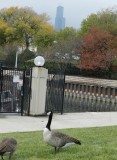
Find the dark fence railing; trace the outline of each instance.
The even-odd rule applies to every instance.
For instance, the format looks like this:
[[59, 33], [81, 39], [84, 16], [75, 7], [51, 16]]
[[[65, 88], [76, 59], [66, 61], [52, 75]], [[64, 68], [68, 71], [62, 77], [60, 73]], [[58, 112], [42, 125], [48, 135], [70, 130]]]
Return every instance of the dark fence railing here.
[[48, 76], [47, 85], [46, 100], [46, 111], [54, 110], [52, 111], [56, 112], [60, 112], [62, 115], [63, 111], [63, 107], [64, 95], [64, 85], [65, 77], [64, 72], [60, 72], [56, 74], [49, 74]]
[[[46, 110], [50, 110], [52, 109], [57, 112], [75, 112], [96, 111], [117, 111], [117, 89], [116, 85], [114, 86], [110, 86], [100, 85], [92, 83], [73, 82], [67, 81], [64, 86], [65, 74], [65, 73], [69, 75], [73, 74], [74, 75], [78, 75], [87, 74], [82, 69], [82, 71], [73, 64], [57, 63], [54, 62], [52, 67], [49, 63], [46, 67], [47, 69], [50, 65], [51, 66], [51, 70], [49, 70], [49, 75], [47, 83], [47, 87], [46, 106]], [[2, 102], [4, 96], [10, 96], [8, 97], [12, 99], [10, 106], [19, 106], [23, 105], [23, 112], [28, 115], [30, 103], [31, 87], [31, 72], [29, 69], [29, 74], [24, 76], [24, 73], [13, 68], [7, 69], [4, 68], [4, 72], [1, 68], [0, 77], [0, 97], [1, 101], [0, 102], [0, 106], [1, 112], [8, 111], [8, 109], [10, 113], [12, 111], [11, 107], [10, 110], [6, 107], [3, 107], [3, 100]], [[13, 82], [14, 75], [19, 75], [20, 79], [22, 79], [24, 83], [23, 90], [23, 97], [22, 94], [22, 90], [21, 86], [17, 86], [19, 85], [19, 83], [15, 83]], [[19, 112], [21, 112], [21, 108], [17, 107], [12, 110], [14, 111]], [[16, 105], [13, 104], [15, 104], [15, 100], [17, 100], [17, 101]], [[106, 72], [105, 75], [109, 75]], [[96, 71], [94, 75], [97, 74]], [[18, 95], [20, 97], [17, 99]], [[13, 98], [16, 96], [16, 99]], [[6, 109], [6, 111], [2, 108]], [[5, 102], [4, 105], [5, 106]]]
[[25, 114], [29, 115], [28, 114], [30, 99], [30, 87], [31, 75], [26, 76], [26, 70], [24, 69], [15, 68], [11, 67], [6, 67], [1, 65], [0, 68], [0, 113], [21, 113], [21, 115]]
[[1, 65], [0, 70], [0, 112], [14, 112], [18, 113], [18, 112], [22, 114], [22, 110], [23, 106], [22, 99], [23, 89], [22, 91], [23, 83], [23, 78], [25, 74], [23, 70], [21, 70], [14, 68], [8, 67], [10, 68], [6, 67], [2, 67]]

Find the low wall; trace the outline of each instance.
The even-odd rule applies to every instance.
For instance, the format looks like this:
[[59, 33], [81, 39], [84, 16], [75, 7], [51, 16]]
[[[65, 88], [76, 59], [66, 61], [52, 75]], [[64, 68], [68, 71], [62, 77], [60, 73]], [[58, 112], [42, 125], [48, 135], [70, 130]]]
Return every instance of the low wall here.
[[109, 101], [107, 102], [117, 103], [117, 88], [108, 86], [93, 85], [89, 84], [81, 84], [79, 81], [76, 85], [76, 83], [65, 83], [65, 90], [64, 92], [65, 96], [78, 97], [86, 98], [87, 99], [94, 99], [100, 101]]
[[117, 111], [117, 81], [115, 80], [98, 79], [82, 77], [75, 76], [67, 76], [65, 81], [64, 92], [64, 102], [63, 111], [66, 112], [100, 112], [113, 111]]

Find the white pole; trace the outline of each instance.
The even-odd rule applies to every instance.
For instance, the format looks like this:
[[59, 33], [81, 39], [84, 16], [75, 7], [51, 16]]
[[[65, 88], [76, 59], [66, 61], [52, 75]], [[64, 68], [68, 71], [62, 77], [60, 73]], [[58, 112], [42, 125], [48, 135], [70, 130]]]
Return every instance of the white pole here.
[[18, 52], [16, 52], [16, 56], [15, 63], [15, 68], [17, 68], [17, 64], [18, 56]]
[[22, 51], [22, 48], [18, 48], [18, 49], [16, 53], [15, 66], [16, 69], [17, 67], [18, 57], [19, 53], [20, 55]]

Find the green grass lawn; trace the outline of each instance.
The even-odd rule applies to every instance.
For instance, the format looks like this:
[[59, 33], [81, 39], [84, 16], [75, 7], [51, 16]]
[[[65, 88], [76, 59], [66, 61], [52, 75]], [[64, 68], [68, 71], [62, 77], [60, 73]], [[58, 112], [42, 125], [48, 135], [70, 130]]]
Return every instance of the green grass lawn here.
[[[108, 127], [90, 128], [70, 129], [58, 130], [64, 133], [66, 133], [72, 136], [81, 140], [82, 144], [81, 146], [77, 145], [73, 145], [66, 148], [62, 148], [56, 155], [54, 152], [54, 148], [50, 146], [47, 145], [43, 140], [43, 138], [42, 131], [34, 132], [16, 133], [0, 134], [0, 139], [7, 137], [14, 137], [17, 139], [18, 143], [18, 147], [12, 158], [12, 160], [117, 160], [117, 126], [113, 126], [115, 127]], [[9, 157], [5, 156], [5, 160], [9, 159], [7, 158]]]

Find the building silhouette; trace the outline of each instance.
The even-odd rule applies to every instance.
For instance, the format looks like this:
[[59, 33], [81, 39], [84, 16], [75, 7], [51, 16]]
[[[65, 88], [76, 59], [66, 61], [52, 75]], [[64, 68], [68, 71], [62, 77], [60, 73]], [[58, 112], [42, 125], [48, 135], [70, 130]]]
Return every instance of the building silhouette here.
[[55, 29], [57, 30], [61, 30], [65, 28], [65, 18], [63, 16], [64, 8], [62, 6], [58, 6], [57, 8], [55, 20]]

